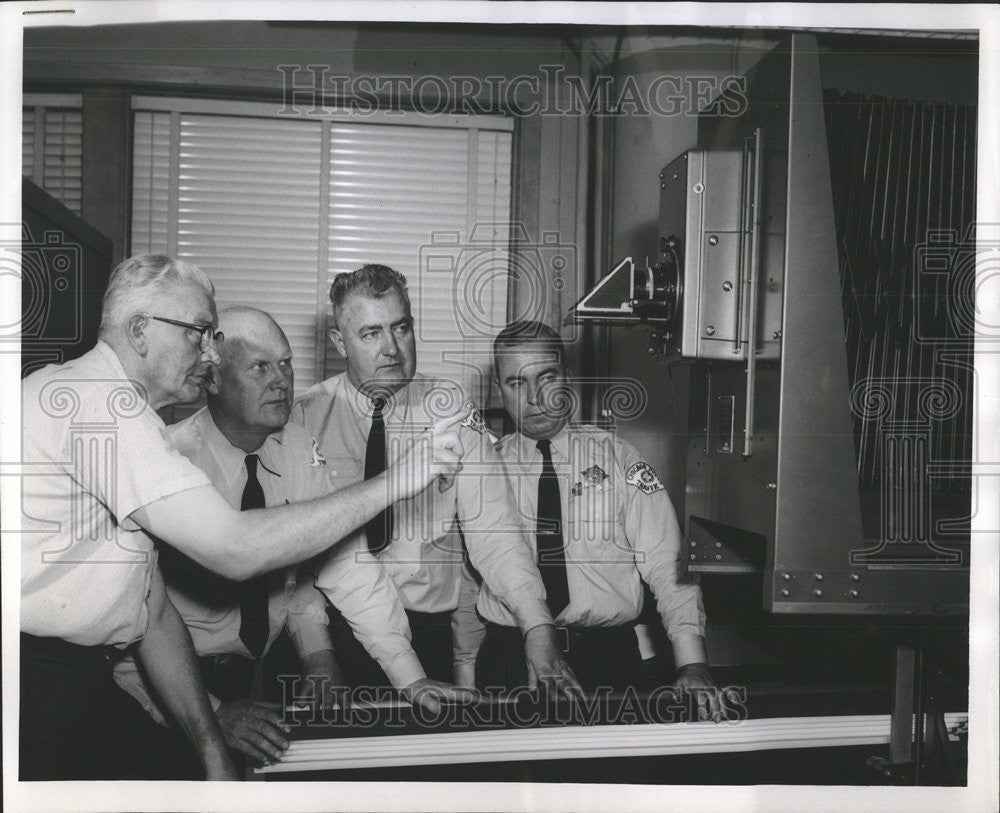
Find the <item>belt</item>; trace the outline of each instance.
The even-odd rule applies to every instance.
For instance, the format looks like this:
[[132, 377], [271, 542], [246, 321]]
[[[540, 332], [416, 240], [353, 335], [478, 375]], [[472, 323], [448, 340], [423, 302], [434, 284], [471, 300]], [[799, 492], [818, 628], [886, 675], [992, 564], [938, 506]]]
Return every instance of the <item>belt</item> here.
[[427, 612], [405, 609], [409, 622], [424, 625], [437, 625], [446, 624], [450, 625], [452, 620], [453, 611], [437, 612]]
[[[624, 625], [602, 626], [555, 626], [555, 634], [562, 653], [567, 654], [575, 647], [583, 645], [590, 646], [611, 640], [620, 639], [627, 635], [634, 635], [635, 621]], [[501, 625], [486, 621], [487, 630], [496, 630], [500, 635], [521, 637], [520, 628]]]
[[200, 671], [207, 690], [224, 702], [247, 696], [250, 692], [257, 661], [248, 657], [236, 654], [217, 654], [197, 657]]
[[81, 645], [72, 643], [57, 637], [42, 637], [20, 632], [20, 642], [22, 653], [83, 664], [90, 663], [103, 663], [111, 660], [113, 653], [122, 651], [110, 645]]

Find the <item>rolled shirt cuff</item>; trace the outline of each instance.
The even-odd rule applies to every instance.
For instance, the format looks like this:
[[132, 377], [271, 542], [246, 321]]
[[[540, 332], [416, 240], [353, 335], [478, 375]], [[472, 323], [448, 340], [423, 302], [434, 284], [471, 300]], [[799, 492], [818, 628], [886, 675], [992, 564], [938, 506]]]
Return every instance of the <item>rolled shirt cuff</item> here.
[[462, 662], [464, 663], [456, 663], [454, 667], [454, 681], [457, 686], [467, 688], [475, 688], [476, 683], [475, 676], [475, 663]]
[[706, 647], [702, 636], [694, 634], [686, 634], [674, 637], [671, 641], [675, 664], [677, 668], [692, 663], [707, 663]]
[[529, 598], [523, 600], [511, 608], [516, 622], [523, 633], [535, 627], [542, 625], [553, 625], [554, 623], [551, 613], [544, 599], [538, 598]]
[[304, 625], [291, 632], [292, 640], [300, 659], [319, 651], [334, 649], [327, 626], [317, 625]]
[[414, 682], [426, 678], [426, 673], [421, 664], [417, 655], [411, 647], [407, 652], [401, 653], [385, 663], [380, 661], [380, 665], [395, 689], [402, 689]]

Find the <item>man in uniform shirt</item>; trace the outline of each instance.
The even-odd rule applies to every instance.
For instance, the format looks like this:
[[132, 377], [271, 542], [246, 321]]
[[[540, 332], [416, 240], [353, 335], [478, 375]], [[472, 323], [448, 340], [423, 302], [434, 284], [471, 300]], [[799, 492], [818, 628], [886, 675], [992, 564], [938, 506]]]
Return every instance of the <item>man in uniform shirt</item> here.
[[[239, 777], [204, 689], [187, 629], [166, 594], [151, 535], [157, 536], [207, 568], [234, 580], [244, 580], [318, 555], [385, 507], [388, 500], [414, 495], [439, 476], [456, 472], [458, 436], [442, 424], [403, 451], [387, 475], [308, 503], [237, 512], [211, 484], [206, 474], [171, 447], [156, 409], [197, 400], [219, 358], [213, 283], [196, 267], [162, 255], [142, 255], [125, 260], [112, 273], [104, 299], [98, 344], [81, 358], [37, 371], [22, 382], [23, 444], [21, 585], [20, 766], [22, 779], [93, 779], [135, 776], [130, 760], [144, 750], [130, 708], [149, 718], [114, 682], [106, 650], [131, 647], [162, 702], [196, 750], [208, 779]], [[437, 689], [433, 693], [458, 697], [455, 689]]]
[[[293, 416], [327, 451], [335, 482], [340, 486], [361, 481], [380, 472], [392, 443], [446, 415], [465, 415], [460, 431], [463, 472], [452, 481], [393, 507], [348, 540], [358, 551], [367, 549], [376, 555], [395, 583], [410, 621], [414, 646], [430, 676], [451, 680], [454, 661], [451, 623], [463, 578], [462, 537], [471, 561], [509, 612], [535, 676], [551, 690], [574, 692], [579, 686], [558, 649], [540, 577], [529, 553], [523, 529], [481, 416], [453, 383], [426, 378], [415, 373], [416, 357], [412, 315], [404, 276], [385, 266], [368, 264], [354, 272], [336, 276], [330, 293], [335, 327], [329, 333], [334, 346], [346, 359], [347, 371], [312, 387], [293, 409]], [[385, 682], [361, 652], [350, 649], [350, 635], [339, 633], [334, 625], [334, 648], [356, 683]], [[317, 587], [325, 590], [335, 575], [325, 568], [317, 577]]]
[[[342, 684], [327, 626], [326, 601], [313, 584], [312, 570], [304, 564], [238, 584], [213, 574], [167, 546], [160, 559], [168, 594], [189, 629], [217, 718], [229, 745], [257, 764], [278, 760], [288, 745], [282, 727], [280, 706], [249, 700], [253, 664], [267, 653], [285, 626], [302, 661], [307, 690], [313, 685], [319, 692], [314, 701], [329, 700]], [[285, 334], [269, 315], [255, 308], [233, 307], [219, 312], [219, 328], [226, 337], [205, 408], [167, 430], [174, 447], [204, 471], [234, 508], [262, 507], [309, 500], [333, 490], [323, 453], [302, 428], [288, 423], [293, 393], [292, 353]], [[412, 673], [415, 689], [428, 683], [410, 644], [406, 619], [392, 583], [373, 559], [357, 561], [347, 546], [338, 545], [325, 554], [333, 574], [328, 592], [389, 674]], [[138, 700], [158, 722], [166, 724], [166, 717], [131, 656], [115, 665], [115, 681]]]
[[[557, 332], [538, 322], [520, 322], [507, 326], [494, 341], [494, 363], [503, 405], [518, 430], [502, 439], [496, 447], [506, 466], [518, 505], [535, 532], [531, 541], [547, 591], [549, 606], [561, 631], [569, 662], [587, 691], [605, 685], [619, 691], [644, 685], [645, 677], [633, 627], [642, 607], [642, 579], [651, 586], [663, 624], [671, 641], [678, 672], [677, 685], [697, 695], [701, 715], [718, 717], [719, 705], [706, 662], [703, 607], [698, 585], [679, 579], [680, 531], [670, 500], [654, 471], [635, 448], [605, 430], [587, 426], [568, 427], [565, 352]], [[524, 663], [513, 640], [512, 617], [487, 584], [482, 589], [477, 606], [488, 627], [475, 664], [480, 687], [521, 685], [525, 682]]]

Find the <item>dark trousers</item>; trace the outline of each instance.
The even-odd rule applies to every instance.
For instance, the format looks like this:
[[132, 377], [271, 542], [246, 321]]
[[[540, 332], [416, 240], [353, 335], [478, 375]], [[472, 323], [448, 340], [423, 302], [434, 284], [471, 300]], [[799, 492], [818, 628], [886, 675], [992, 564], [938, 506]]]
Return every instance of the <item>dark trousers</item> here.
[[[609, 686], [613, 692], [620, 693], [628, 688], [645, 689], [648, 684], [633, 626], [611, 627], [556, 627], [558, 642], [576, 676], [586, 692], [592, 693], [599, 687]], [[528, 685], [528, 679], [522, 633], [518, 628], [487, 624], [487, 633], [478, 653], [476, 664], [476, 680], [478, 689], [501, 688], [508, 690]]]
[[55, 638], [41, 638], [21, 633], [19, 746], [21, 780], [193, 779], [203, 778], [203, 771], [192, 746], [181, 732], [158, 725], [138, 702], [114, 683], [111, 663], [105, 656], [105, 648], [80, 646]]
[[[428, 677], [449, 683], [453, 681], [453, 641], [451, 625], [451, 613], [426, 613], [406, 610], [411, 632], [413, 647]], [[383, 687], [392, 686], [384, 672], [355, 637], [348, 623], [336, 608], [328, 604], [328, 614], [330, 618], [330, 630], [337, 659], [346, 678], [353, 687]]]
[[198, 658], [201, 675], [207, 692], [218, 698], [224, 703], [239, 699], [249, 698], [251, 693], [254, 671], [257, 661], [237, 655], [217, 655], [215, 656], [202, 656]]

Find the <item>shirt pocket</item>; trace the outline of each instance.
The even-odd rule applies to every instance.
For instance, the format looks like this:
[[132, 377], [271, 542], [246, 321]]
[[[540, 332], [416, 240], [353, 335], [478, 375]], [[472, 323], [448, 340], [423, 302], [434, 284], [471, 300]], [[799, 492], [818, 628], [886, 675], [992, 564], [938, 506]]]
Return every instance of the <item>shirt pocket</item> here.
[[239, 596], [233, 585], [221, 581], [211, 589], [193, 590], [189, 587], [170, 590], [170, 597], [186, 625], [203, 629], [209, 629], [225, 626], [229, 616], [238, 612], [239, 604]]
[[328, 455], [327, 464], [324, 468], [326, 477], [332, 491], [339, 490], [363, 481], [364, 477], [364, 463], [362, 459], [345, 454], [324, 453]]
[[606, 481], [601, 488], [594, 486], [580, 486], [570, 498], [570, 537], [568, 541], [582, 550], [591, 549], [599, 551], [602, 559], [610, 546], [624, 545], [623, 530], [618, 507], [618, 490]]

